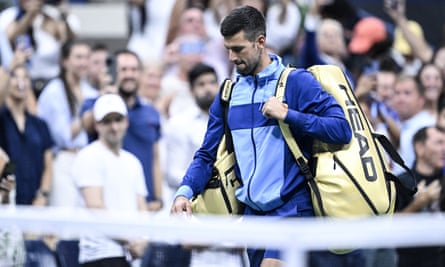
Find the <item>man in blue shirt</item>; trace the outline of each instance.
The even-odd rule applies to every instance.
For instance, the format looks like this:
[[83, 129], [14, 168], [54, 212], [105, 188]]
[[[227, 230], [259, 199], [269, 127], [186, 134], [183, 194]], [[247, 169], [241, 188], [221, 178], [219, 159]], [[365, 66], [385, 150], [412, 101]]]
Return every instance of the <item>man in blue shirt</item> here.
[[[236, 68], [236, 82], [233, 88], [228, 113], [228, 126], [231, 132], [237, 161], [237, 171], [244, 184], [237, 189], [237, 198], [246, 205], [245, 215], [285, 217], [301, 217], [314, 216], [310, 193], [304, 177], [287, 146], [279, 128], [278, 120], [282, 120], [289, 125], [295, 139], [300, 145], [305, 156], [310, 158], [313, 140], [318, 139], [328, 143], [347, 144], [352, 136], [351, 129], [340, 106], [331, 95], [325, 92], [317, 81], [309, 72], [302, 69], [291, 72], [288, 78], [287, 87], [283, 102], [274, 97], [278, 80], [285, 67], [278, 56], [268, 53], [266, 47], [266, 29], [263, 15], [253, 7], [242, 6], [231, 11], [222, 22], [220, 29], [230, 60]], [[224, 113], [218, 95], [210, 108], [208, 128], [202, 146], [197, 152], [177, 192], [171, 209], [172, 213], [192, 213], [189, 199], [203, 191], [211, 175], [212, 165], [215, 159], [218, 145], [224, 132]], [[252, 248], [248, 250], [250, 266], [281, 266], [280, 253], [270, 248], [262, 249]]]
[[[142, 71], [142, 63], [136, 54], [128, 50], [122, 50], [115, 53], [115, 59], [116, 84], [118, 88], [118, 93], [124, 100], [127, 106], [128, 112], [129, 126], [123, 141], [123, 148], [136, 156], [142, 162], [148, 194], [146, 199], [149, 211], [159, 211], [162, 207], [162, 179], [160, 166], [159, 141], [161, 136], [160, 119], [160, 113], [151, 105], [142, 101], [138, 95], [139, 82]], [[86, 101], [81, 109], [86, 110], [82, 115], [83, 125], [90, 134], [94, 126], [91, 109], [95, 102], [95, 99], [90, 99]]]

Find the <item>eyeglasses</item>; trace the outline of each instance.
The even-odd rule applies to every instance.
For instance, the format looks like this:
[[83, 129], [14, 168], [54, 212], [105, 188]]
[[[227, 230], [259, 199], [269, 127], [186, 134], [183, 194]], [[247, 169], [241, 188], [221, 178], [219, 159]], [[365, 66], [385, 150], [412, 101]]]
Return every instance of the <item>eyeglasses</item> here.
[[102, 124], [107, 125], [108, 125], [114, 122], [120, 123], [121, 122], [125, 119], [124, 118], [123, 116], [117, 116], [119, 117], [114, 117], [106, 118], [101, 121]]

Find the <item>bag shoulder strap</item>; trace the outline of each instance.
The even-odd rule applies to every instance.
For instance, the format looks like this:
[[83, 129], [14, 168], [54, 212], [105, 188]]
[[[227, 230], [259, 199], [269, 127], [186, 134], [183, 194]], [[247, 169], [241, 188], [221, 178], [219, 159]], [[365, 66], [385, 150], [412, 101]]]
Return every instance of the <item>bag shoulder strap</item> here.
[[[281, 120], [279, 120], [279, 125], [285, 140], [297, 163], [304, 174], [307, 180], [312, 180], [313, 176], [310, 170], [307, 159], [304, 156], [299, 146], [296, 141], [293, 137], [290, 129], [288, 124]], [[275, 96], [280, 100], [283, 101], [286, 87], [288, 75], [292, 71], [296, 69], [292, 67], [286, 67], [281, 74], [278, 82]]]
[[226, 78], [221, 85], [220, 92], [220, 99], [222, 106], [224, 110], [224, 132], [226, 137], [225, 139], [227, 151], [230, 153], [234, 151], [233, 143], [231, 133], [227, 122], [228, 116], [229, 102], [230, 100], [233, 87], [233, 83], [231, 79], [227, 78]]

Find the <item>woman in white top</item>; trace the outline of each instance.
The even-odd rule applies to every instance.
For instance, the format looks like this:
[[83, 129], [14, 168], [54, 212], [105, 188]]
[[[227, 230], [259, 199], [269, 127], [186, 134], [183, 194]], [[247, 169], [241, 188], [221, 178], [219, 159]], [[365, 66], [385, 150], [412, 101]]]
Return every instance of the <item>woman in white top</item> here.
[[[59, 74], [60, 68], [59, 64], [61, 47], [68, 39], [73, 39], [75, 35], [73, 29], [78, 28], [78, 22], [74, 16], [65, 12], [53, 5], [44, 4], [44, 0], [18, 0], [17, 5], [6, 9], [0, 14], [0, 30], [6, 32], [7, 37], [13, 49], [20, 47], [24, 49], [33, 48], [33, 53], [28, 62], [28, 66], [34, 89], [38, 95], [48, 80], [55, 77]], [[61, 0], [60, 3], [65, 1]]]
[[50, 204], [60, 206], [72, 206], [75, 204], [76, 190], [67, 170], [70, 168], [73, 159], [79, 149], [87, 145], [88, 141], [87, 132], [83, 129], [80, 114], [80, 108], [84, 99], [97, 97], [98, 92], [91, 87], [86, 80], [88, 70], [89, 58], [91, 51], [89, 44], [79, 41], [73, 41], [65, 44], [62, 49], [61, 73], [58, 78], [52, 79], [43, 90], [38, 100], [38, 115], [47, 122], [53, 139], [55, 143], [54, 151], [56, 152], [56, 157], [54, 161], [53, 178], [54, 176], [52, 193], [50, 197]]

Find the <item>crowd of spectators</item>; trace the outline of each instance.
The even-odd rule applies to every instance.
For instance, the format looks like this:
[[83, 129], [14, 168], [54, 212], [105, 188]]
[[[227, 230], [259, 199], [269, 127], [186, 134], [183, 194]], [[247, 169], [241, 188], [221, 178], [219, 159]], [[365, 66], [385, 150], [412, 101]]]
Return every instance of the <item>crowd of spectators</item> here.
[[[219, 23], [228, 11], [239, 5], [252, 5], [262, 11], [267, 21], [268, 50], [282, 57], [285, 63], [306, 69], [315, 64], [334, 64], [342, 68], [353, 86], [357, 97], [374, 128], [388, 137], [409, 166], [414, 168], [415, 159], [420, 156], [413, 143], [413, 138], [420, 129], [433, 126], [444, 127], [445, 85], [445, 46], [435, 46], [427, 42], [421, 23], [407, 17], [405, 0], [383, 1], [381, 8], [389, 19], [382, 18], [345, 0], [316, 0], [308, 1], [286, 0], [173, 0], [154, 1], [146, 0], [127, 0], [129, 32], [125, 47], [113, 52], [103, 43], [89, 44], [79, 38], [80, 27], [85, 27], [69, 9], [69, 4], [95, 2], [91, 0], [18, 0], [1, 3], [6, 7], [0, 13], [0, 147], [7, 160], [15, 164], [15, 195], [12, 201], [19, 205], [77, 207], [82, 187], [72, 176], [72, 165], [81, 149], [97, 140], [96, 123], [92, 110], [98, 96], [110, 93], [120, 94], [128, 108], [128, 128], [123, 139], [123, 148], [135, 155], [142, 165], [146, 190], [146, 211], [165, 215], [172, 201], [172, 190], [178, 186], [193, 156], [193, 148], [199, 147], [207, 118], [209, 100], [198, 94], [193, 73], [204, 67], [210, 68], [215, 81], [205, 81], [220, 84], [223, 79], [233, 77], [233, 68], [219, 32]], [[437, 212], [444, 208], [443, 194], [438, 194], [445, 180], [440, 174], [439, 180], [419, 181], [422, 189], [428, 188], [436, 193], [415, 211]], [[146, 255], [155, 255], [154, 250], [170, 253], [170, 258], [184, 259], [182, 248], [153, 244], [132, 255], [146, 266], [157, 258], [148, 259]], [[397, 250], [384, 250], [385, 255], [378, 259], [380, 250], [369, 251], [369, 266], [410, 266], [408, 260], [398, 265]], [[56, 249], [58, 240], [54, 237], [38, 236], [52, 249]], [[402, 174], [397, 165], [391, 165], [395, 174]], [[428, 176], [433, 174], [416, 169], [417, 173]], [[33, 253], [32, 247], [24, 241], [29, 254]], [[187, 263], [196, 262], [186, 253]], [[204, 261], [191, 266], [206, 266]]]

